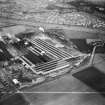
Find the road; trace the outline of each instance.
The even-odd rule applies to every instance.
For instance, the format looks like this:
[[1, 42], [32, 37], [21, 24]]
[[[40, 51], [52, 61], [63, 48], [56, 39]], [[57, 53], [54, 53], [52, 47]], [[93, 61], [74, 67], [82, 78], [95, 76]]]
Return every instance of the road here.
[[86, 94], [80, 93], [58, 93], [60, 94], [54, 93], [42, 93], [38, 94], [34, 93], [33, 94], [31, 93], [28, 93], [24, 94], [27, 100], [32, 104], [29, 105], [104, 105], [105, 101], [105, 98], [101, 96], [98, 94], [90, 94], [86, 93], [88, 94], [84, 93]]
[[50, 28], [54, 29], [53, 28], [59, 29], [63, 29], [64, 32], [66, 37], [68, 38], [75, 39], [85, 39], [83, 38], [88, 39], [96, 39], [100, 37], [100, 39], [102, 35], [102, 39], [105, 38], [105, 31], [100, 30], [96, 29], [91, 29], [83, 27], [71, 26], [62, 25], [54, 24], [47, 23], [37, 22], [20, 20], [10, 19], [0, 18], [0, 21], [6, 23], [10, 23], [20, 25], [32, 26], [36, 27], [41, 26], [39, 27], [44, 27], [46, 29], [52, 29]]

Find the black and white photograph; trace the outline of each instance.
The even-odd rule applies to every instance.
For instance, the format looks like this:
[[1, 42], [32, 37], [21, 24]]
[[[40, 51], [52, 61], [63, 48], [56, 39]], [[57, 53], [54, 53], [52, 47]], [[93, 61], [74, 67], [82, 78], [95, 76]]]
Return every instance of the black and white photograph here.
[[0, 0], [0, 105], [104, 105], [105, 101], [105, 0]]

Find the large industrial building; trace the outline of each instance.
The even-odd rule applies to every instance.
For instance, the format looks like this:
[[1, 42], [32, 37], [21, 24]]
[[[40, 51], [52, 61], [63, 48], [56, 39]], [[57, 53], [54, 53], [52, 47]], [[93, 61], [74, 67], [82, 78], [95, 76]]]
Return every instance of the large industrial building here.
[[104, 105], [105, 101], [105, 1], [103, 0], [0, 0], [0, 105]]

